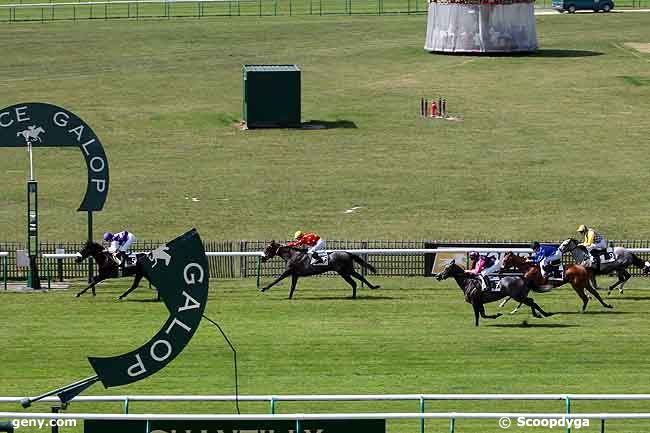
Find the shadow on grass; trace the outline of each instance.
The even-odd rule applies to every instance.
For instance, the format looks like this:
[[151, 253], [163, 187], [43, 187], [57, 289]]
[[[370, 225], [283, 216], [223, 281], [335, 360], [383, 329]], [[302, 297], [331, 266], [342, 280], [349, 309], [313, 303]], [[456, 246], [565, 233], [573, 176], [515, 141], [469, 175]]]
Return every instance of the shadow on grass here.
[[527, 322], [515, 324], [497, 324], [485, 325], [491, 327], [514, 328], [562, 328], [577, 327], [580, 325], [570, 324], [563, 324], [541, 323], [536, 323], [532, 324]]
[[[312, 301], [316, 300], [321, 301], [364, 301], [387, 300], [393, 300], [397, 298], [386, 296], [361, 296], [357, 295], [356, 299], [351, 296], [326, 296], [322, 297], [314, 296], [304, 297], [296, 296], [294, 293], [294, 298], [290, 300], [291, 301]], [[274, 299], [280, 301], [289, 301], [287, 297], [282, 299]]]
[[337, 120], [333, 121], [321, 120], [310, 120], [309, 122], [305, 122], [301, 123], [301, 129], [309, 130], [332, 129], [344, 128], [351, 129], [355, 129], [357, 128], [356, 124], [352, 121], [346, 120]]
[[128, 298], [121, 301], [122, 302], [128, 302], [147, 303], [153, 303], [162, 302], [162, 299], [153, 298], [149, 299], [128, 299]]
[[480, 52], [474, 53], [455, 53], [437, 52], [432, 54], [439, 54], [451, 56], [468, 57], [484, 57], [489, 58], [512, 57], [533, 57], [556, 58], [572, 58], [598, 56], [604, 55], [604, 53], [600, 52], [585, 50], [557, 49], [538, 49], [537, 51], [531, 52], [527, 52], [481, 53]]
[[557, 49], [539, 49], [538, 51], [527, 54], [528, 56], [533, 57], [564, 58], [577, 57], [584, 57], [601, 56], [605, 53], [586, 50]]
[[572, 315], [570, 314], [579, 315], [594, 315], [605, 314], [612, 315], [629, 314], [633, 314], [632, 312], [624, 311], [620, 311], [609, 309], [608, 310], [604, 310], [592, 311], [587, 310], [586, 312], [574, 311], [567, 311], [554, 313], [559, 315], [561, 314], [565, 314]]
[[650, 301], [650, 297], [630, 296], [620, 295], [616, 297], [611, 297], [611, 296], [606, 299], [611, 299], [617, 301], [624, 301], [628, 300], [633, 301]]

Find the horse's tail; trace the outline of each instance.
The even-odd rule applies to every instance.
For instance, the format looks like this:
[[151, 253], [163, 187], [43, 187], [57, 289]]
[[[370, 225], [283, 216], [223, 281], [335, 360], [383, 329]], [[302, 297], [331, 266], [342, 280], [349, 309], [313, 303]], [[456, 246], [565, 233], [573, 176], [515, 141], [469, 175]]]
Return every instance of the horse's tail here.
[[359, 264], [364, 268], [365, 268], [369, 270], [373, 273], [377, 272], [374, 266], [373, 266], [364, 260], [360, 257], [356, 255], [355, 254], [349, 253], [353, 261]]
[[646, 267], [646, 262], [633, 253], [630, 253], [632, 258], [632, 264], [637, 267], [643, 269], [647, 268]]

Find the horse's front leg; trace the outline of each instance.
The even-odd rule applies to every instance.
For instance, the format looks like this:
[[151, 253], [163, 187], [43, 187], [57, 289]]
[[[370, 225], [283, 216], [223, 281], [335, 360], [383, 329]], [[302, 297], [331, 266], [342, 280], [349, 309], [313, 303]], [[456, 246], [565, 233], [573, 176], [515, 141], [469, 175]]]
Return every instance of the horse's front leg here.
[[285, 269], [285, 270], [278, 278], [268, 285], [260, 289], [261, 292], [264, 292], [292, 274], [292, 270], [290, 269]]
[[475, 326], [479, 327], [479, 322], [480, 306], [478, 302], [474, 301], [472, 304], [474, 310], [475, 320]]
[[291, 286], [288, 299], [292, 299], [293, 294], [296, 287], [297, 283], [299, 277], [297, 275], [293, 274], [291, 275], [292, 277]]
[[125, 292], [121, 295], [120, 295], [118, 299], [121, 300], [127, 296], [133, 291], [137, 288], [140, 282], [143, 277], [143, 273], [137, 273], [135, 276], [134, 280], [131, 287]]
[[91, 283], [84, 289], [78, 293], [77, 292], [76, 297], [79, 297], [87, 291], [92, 288], [93, 290], [93, 296], [95, 295], [95, 291], [94, 289], [95, 285], [104, 280], [98, 276], [94, 276]]

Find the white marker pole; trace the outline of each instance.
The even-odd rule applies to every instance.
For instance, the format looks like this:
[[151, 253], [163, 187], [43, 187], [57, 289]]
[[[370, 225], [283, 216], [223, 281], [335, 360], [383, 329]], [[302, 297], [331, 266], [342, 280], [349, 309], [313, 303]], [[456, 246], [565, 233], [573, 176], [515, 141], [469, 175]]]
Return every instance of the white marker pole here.
[[32, 146], [31, 140], [27, 139], [27, 145], [29, 157], [30, 171], [30, 181], [34, 181], [33, 161]]

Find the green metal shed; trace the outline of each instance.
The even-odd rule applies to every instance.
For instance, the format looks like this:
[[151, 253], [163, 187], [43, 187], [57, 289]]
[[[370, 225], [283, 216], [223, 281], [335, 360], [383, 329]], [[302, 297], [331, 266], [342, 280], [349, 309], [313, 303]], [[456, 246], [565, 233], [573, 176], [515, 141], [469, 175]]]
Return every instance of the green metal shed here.
[[243, 118], [248, 128], [283, 127], [299, 127], [301, 122], [301, 85], [300, 68], [296, 65], [243, 65]]

